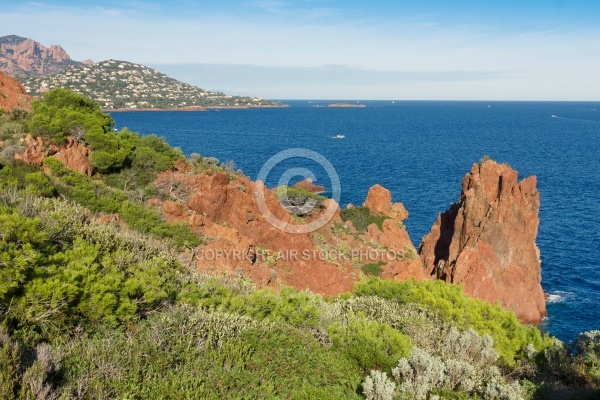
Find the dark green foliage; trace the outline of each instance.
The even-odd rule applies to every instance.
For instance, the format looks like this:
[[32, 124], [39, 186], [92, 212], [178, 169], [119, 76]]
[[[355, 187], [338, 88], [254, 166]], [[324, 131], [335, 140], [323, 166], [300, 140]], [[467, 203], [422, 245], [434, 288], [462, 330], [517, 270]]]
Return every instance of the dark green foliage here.
[[367, 275], [374, 276], [379, 276], [383, 271], [382, 266], [386, 265], [386, 262], [380, 261], [378, 261], [380, 262], [363, 265], [361, 268], [363, 272]]
[[343, 220], [346, 221], [350, 220], [357, 232], [361, 234], [366, 232], [367, 227], [371, 224], [376, 224], [381, 231], [382, 225], [384, 220], [389, 218], [388, 216], [380, 215], [373, 215], [368, 207], [361, 206], [363, 207], [356, 207], [348, 208], [342, 211], [340, 215]]
[[41, 136], [55, 143], [62, 144], [67, 136], [86, 143], [92, 151], [91, 162], [96, 171], [105, 175], [122, 173], [123, 179], [112, 179], [120, 188], [143, 188], [153, 180], [157, 173], [172, 167], [174, 161], [183, 158], [182, 154], [168, 145], [162, 138], [152, 135], [142, 137], [126, 129], [116, 132], [111, 129], [115, 121], [107, 114], [102, 113], [98, 104], [86, 97], [63, 89], [55, 89], [46, 93], [43, 102], [34, 102], [32, 119], [29, 124], [29, 129], [34, 136]]
[[[17, 160], [13, 160], [8, 164], [3, 166], [0, 170], [0, 188], [13, 188], [24, 189], [28, 186], [34, 184], [33, 180], [38, 180], [31, 176], [27, 180], [27, 175], [34, 174], [41, 172], [39, 168], [30, 164]], [[43, 178], [40, 178], [41, 187], [38, 189], [42, 190], [45, 185]]]
[[62, 144], [67, 136], [82, 137], [91, 131], [106, 133], [115, 123], [109, 115], [102, 113], [99, 106], [89, 98], [63, 89], [54, 89], [44, 94], [44, 101], [34, 101], [32, 117], [29, 123], [29, 129], [34, 136], [41, 136], [56, 144]]
[[50, 197], [54, 196], [56, 192], [55, 189], [47, 175], [40, 171], [36, 171], [25, 175], [26, 188], [29, 192], [33, 193], [37, 193], [41, 195], [41, 196]]
[[461, 329], [467, 329], [472, 328], [480, 334], [488, 334], [494, 339], [495, 349], [507, 365], [514, 365], [515, 361], [522, 357], [522, 349], [531, 343], [538, 351], [550, 346], [552, 341], [547, 335], [543, 336], [537, 328], [523, 326], [512, 312], [505, 311], [498, 305], [493, 305], [482, 300], [472, 298], [464, 294], [460, 286], [447, 284], [441, 281], [424, 281], [420, 282], [410, 281], [405, 282], [373, 279], [357, 284], [355, 290], [356, 296], [377, 296], [387, 299], [395, 299], [405, 303], [416, 303], [435, 311], [444, 318]]

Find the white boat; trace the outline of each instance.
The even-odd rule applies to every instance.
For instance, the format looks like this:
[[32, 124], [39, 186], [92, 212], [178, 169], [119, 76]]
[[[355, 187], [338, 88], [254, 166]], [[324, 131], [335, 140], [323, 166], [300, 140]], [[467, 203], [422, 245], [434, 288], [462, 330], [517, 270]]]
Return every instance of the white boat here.
[[337, 139], [344, 139], [345, 137], [345, 135], [339, 134], [337, 135], [332, 137], [332, 138]]

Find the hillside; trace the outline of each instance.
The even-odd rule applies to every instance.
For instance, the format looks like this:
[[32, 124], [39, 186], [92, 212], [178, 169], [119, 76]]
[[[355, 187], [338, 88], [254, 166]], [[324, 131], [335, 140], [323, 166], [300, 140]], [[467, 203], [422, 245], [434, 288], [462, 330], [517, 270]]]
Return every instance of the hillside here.
[[32, 39], [22, 37], [14, 35], [0, 37], [0, 71], [15, 77], [31, 77], [42, 76], [59, 73], [73, 67], [83, 65], [83, 63], [72, 60], [63, 48], [58, 45], [52, 45], [48, 48], [37, 42]]
[[63, 88], [88, 96], [98, 103], [103, 109], [117, 109], [121, 108], [140, 109], [146, 109], [155, 108], [159, 109], [197, 107], [247, 107], [276, 106], [281, 104], [257, 98], [234, 96], [216, 92], [212, 92], [178, 81], [144, 65], [123, 61], [109, 60], [90, 65], [86, 65], [65, 71], [56, 75], [23, 79], [21, 81], [29, 94], [35, 97], [39, 97], [47, 91], [56, 88]]
[[[310, 193], [320, 189], [309, 184], [293, 188], [282, 187], [254, 195], [264, 187], [214, 159], [196, 154], [187, 157], [155, 135], [142, 136], [126, 129], [114, 131], [114, 121], [91, 99], [60, 89], [47, 92], [42, 102], [34, 102], [32, 113], [0, 117], [0, 344], [0, 399], [348, 399], [365, 400], [448, 399], [597, 399], [600, 392], [600, 331], [582, 333], [571, 347], [519, 321], [513, 313], [491, 303], [465, 295], [462, 287], [440, 280], [398, 280], [385, 276], [386, 265], [354, 265], [340, 262], [353, 250], [377, 249], [404, 236], [406, 212], [381, 186], [370, 191], [365, 206], [344, 210], [335, 223], [311, 234], [303, 244], [341, 257], [306, 262], [297, 270], [274, 248], [279, 238], [261, 222], [266, 217], [252, 210], [252, 199], [263, 197], [275, 215], [299, 227], [308, 225], [325, 212], [314, 200], [326, 206], [335, 202]], [[287, 276], [296, 273], [329, 280], [335, 270], [348, 271], [360, 278], [344, 294], [330, 295], [285, 285]], [[235, 245], [245, 241], [235, 230], [251, 224], [258, 236], [254, 259], [244, 252], [238, 260]], [[419, 261], [413, 247], [406, 247], [397, 266], [406, 272]], [[496, 169], [494, 161], [484, 160], [467, 177], [477, 179]], [[237, 267], [226, 273], [226, 259], [208, 256], [215, 253], [230, 254]], [[478, 204], [462, 198], [459, 207], [469, 210]], [[305, 201], [292, 215], [285, 208]], [[200, 266], [202, 259], [213, 262], [210, 269]], [[496, 217], [495, 209], [483, 216]]]

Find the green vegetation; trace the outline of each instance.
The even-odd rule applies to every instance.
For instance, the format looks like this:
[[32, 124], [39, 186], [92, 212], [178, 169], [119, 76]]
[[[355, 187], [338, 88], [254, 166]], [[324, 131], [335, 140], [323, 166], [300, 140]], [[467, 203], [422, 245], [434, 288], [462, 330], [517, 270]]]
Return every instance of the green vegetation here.
[[102, 113], [98, 105], [88, 98], [66, 90], [58, 89], [46, 93], [43, 102], [37, 101], [32, 103], [33, 111], [29, 125], [29, 129], [33, 136], [39, 136], [61, 145], [69, 135], [78, 139], [86, 135], [99, 135], [106, 134], [115, 123], [110, 116]]
[[121, 108], [151, 108], [166, 109], [180, 107], [229, 107], [281, 106], [282, 104], [254, 97], [227, 95], [223, 93], [204, 90], [190, 84], [183, 83], [145, 66], [124, 61], [109, 60], [99, 62], [93, 65], [82, 65], [51, 76], [35, 77], [25, 77], [20, 80], [23, 85], [31, 96], [41, 98], [45, 90], [60, 88], [83, 94], [91, 99], [105, 109]]
[[552, 341], [549, 337], [543, 336], [537, 328], [524, 326], [517, 319], [514, 314], [503, 310], [500, 306], [491, 304], [479, 299], [474, 299], [465, 295], [459, 286], [446, 284], [440, 280], [417, 282], [406, 281], [388, 281], [373, 279], [358, 284], [355, 290], [356, 296], [375, 296], [385, 299], [393, 299], [405, 303], [416, 303], [438, 313], [460, 329], [475, 329], [478, 333], [490, 335], [494, 340], [496, 350], [506, 365], [511, 366], [522, 356], [521, 352], [529, 343], [538, 351], [552, 346]]
[[[358, 284], [354, 292], [331, 298], [289, 288], [258, 290], [244, 277], [202, 275], [180, 263], [180, 245], [203, 246], [186, 225], [168, 225], [154, 209], [145, 206], [137, 194], [151, 191], [153, 177], [181, 156], [155, 136], [141, 138], [130, 131], [114, 132], [98, 124], [109, 123], [97, 114], [98, 108], [69, 94], [56, 92], [53, 106], [36, 106], [32, 116], [0, 117], [0, 132], [12, 148], [27, 131], [28, 121], [54, 140], [64, 140], [73, 125], [47, 122], [53, 129], [44, 126], [42, 115], [67, 116], [62, 107], [74, 112], [72, 121], [96, 121], [84, 126], [81, 140], [108, 154], [123, 150], [124, 158], [109, 159], [92, 178], [70, 170], [52, 156], [44, 160], [45, 170], [13, 160], [4, 147], [0, 156], [0, 398], [31, 399], [164, 399], [169, 398], [244, 399], [402, 399], [425, 398], [480, 399], [597, 398], [600, 393], [600, 331], [584, 333], [570, 348], [531, 327], [523, 326], [511, 312], [465, 295], [461, 288], [441, 281], [393, 282], [371, 277]], [[231, 170], [217, 162], [197, 156], [190, 162], [197, 169]], [[257, 247], [267, 266], [275, 264], [281, 256]], [[372, 217], [368, 209], [347, 216], [366, 223]], [[128, 225], [102, 221], [109, 214], [116, 214]], [[379, 273], [382, 263], [363, 266], [364, 273]], [[348, 233], [344, 225], [337, 225], [334, 234]], [[339, 244], [337, 251], [346, 255], [351, 248]], [[323, 243], [324, 236], [315, 235], [316, 242]]]
[[282, 186], [277, 188], [276, 194], [284, 208], [293, 215], [298, 216], [303, 216], [309, 214], [316, 208], [321, 206], [322, 202], [326, 199], [325, 197], [311, 192], [303, 188], [295, 188], [286, 186]]
[[379, 276], [383, 271], [382, 266], [386, 265], [386, 263], [382, 261], [378, 261], [380, 262], [367, 264], [361, 267], [362, 271], [367, 275], [372, 276]]
[[341, 212], [341, 218], [345, 221], [350, 220], [355, 228], [359, 234], [365, 233], [368, 226], [374, 223], [381, 231], [383, 222], [385, 219], [389, 219], [389, 217], [384, 215], [373, 215], [368, 207], [360, 206], [362, 207], [354, 207], [346, 209]]

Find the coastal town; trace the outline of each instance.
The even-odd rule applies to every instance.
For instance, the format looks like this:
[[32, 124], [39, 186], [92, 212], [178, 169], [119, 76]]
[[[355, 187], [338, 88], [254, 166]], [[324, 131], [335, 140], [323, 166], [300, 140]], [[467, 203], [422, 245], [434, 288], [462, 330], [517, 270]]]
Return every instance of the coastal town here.
[[162, 109], [216, 107], [254, 107], [277, 106], [281, 104], [258, 97], [249, 97], [237, 96], [201, 89], [193, 85], [181, 82], [144, 65], [124, 61], [109, 60], [68, 69], [58, 74], [38, 77], [28, 77], [19, 79], [31, 97], [41, 98], [46, 91], [56, 88], [64, 88], [87, 96], [99, 103], [102, 108], [107, 110], [122, 109]]

